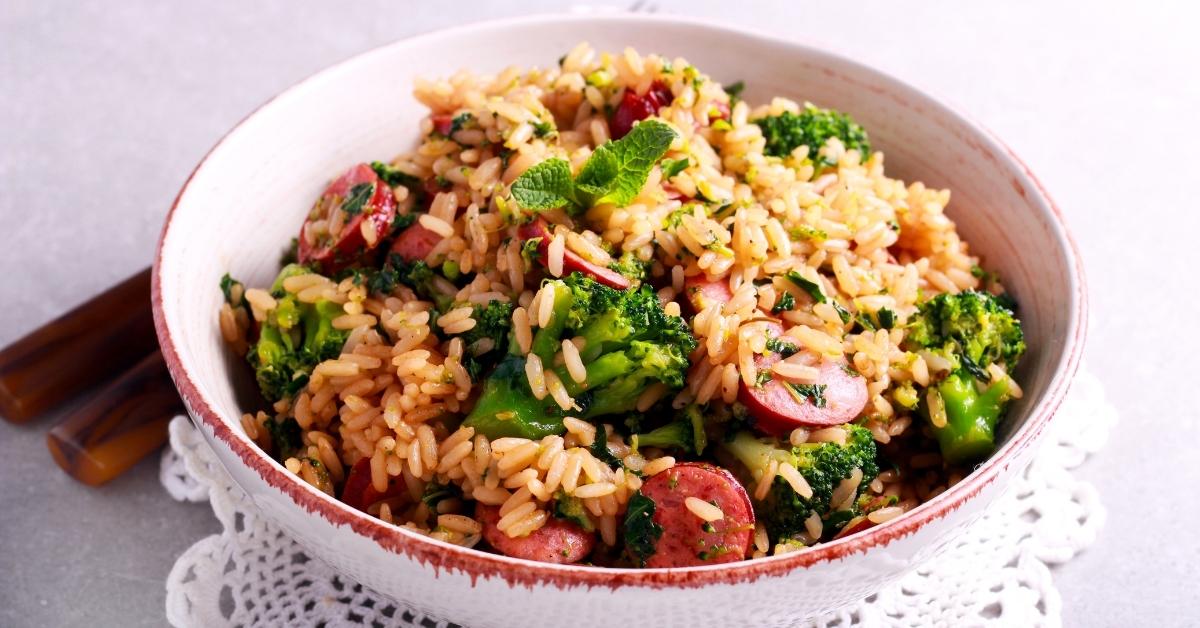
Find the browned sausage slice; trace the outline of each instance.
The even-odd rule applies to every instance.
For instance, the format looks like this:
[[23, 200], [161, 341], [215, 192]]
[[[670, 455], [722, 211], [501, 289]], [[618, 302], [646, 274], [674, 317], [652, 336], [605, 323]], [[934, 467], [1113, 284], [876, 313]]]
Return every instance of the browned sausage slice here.
[[[579, 272], [590, 277], [600, 283], [613, 288], [621, 290], [627, 289], [632, 285], [629, 279], [614, 270], [589, 262], [576, 253], [568, 249], [564, 254], [563, 267], [564, 273]], [[544, 262], [548, 253], [549, 244], [552, 237], [551, 229], [544, 219], [538, 218], [520, 227], [519, 234], [522, 239], [529, 240], [536, 238], [541, 239], [538, 245], [539, 258]]]
[[305, 264], [315, 263], [326, 273], [330, 274], [363, 260], [367, 253], [379, 245], [389, 232], [396, 210], [396, 203], [391, 189], [381, 181], [369, 165], [362, 163], [353, 167], [332, 182], [311, 209], [302, 227], [298, 240], [298, 261]]
[[512, 538], [496, 527], [500, 519], [499, 507], [476, 503], [476, 518], [482, 523], [482, 537], [497, 551], [508, 556], [541, 562], [567, 564], [578, 562], [590, 554], [595, 544], [595, 534], [586, 531], [576, 524], [552, 517], [540, 528], [524, 537]]
[[[745, 489], [726, 469], [703, 463], [681, 463], [653, 476], [642, 485], [641, 494], [656, 503], [652, 520], [662, 527], [662, 536], [657, 540], [654, 553], [644, 561], [646, 567], [682, 567], [740, 561], [746, 557], [752, 542], [755, 524], [753, 508]], [[721, 520], [705, 522], [690, 510], [685, 502], [689, 496], [716, 505], [724, 515]]]
[[388, 489], [381, 493], [374, 488], [371, 477], [370, 457], [362, 457], [352, 467], [343, 488], [341, 498], [343, 502], [359, 510], [366, 512], [367, 508], [378, 501], [403, 494], [406, 490], [404, 483], [393, 477], [389, 478]]
[[710, 305], [719, 303], [723, 304], [729, 302], [733, 296], [727, 277], [714, 280], [708, 279], [706, 275], [702, 273], [684, 279], [684, 290], [687, 301], [694, 313], [698, 313]]
[[[774, 377], [760, 386], [750, 386], [741, 380], [738, 398], [747, 408], [754, 419], [754, 427], [762, 433], [785, 436], [798, 427], [824, 427], [842, 424], [857, 418], [867, 403], [866, 379], [851, 370], [844, 361], [825, 359], [818, 365], [819, 373], [814, 384], [822, 386], [820, 400], [803, 395], [780, 379]], [[768, 370], [783, 357], [773, 352], [755, 357], [755, 363], [760, 372]], [[781, 335], [782, 327], [772, 324], [767, 333], [773, 337]]]
[[412, 224], [398, 234], [390, 249], [392, 253], [397, 254], [407, 262], [424, 261], [430, 253], [443, 238], [438, 234], [418, 224]]

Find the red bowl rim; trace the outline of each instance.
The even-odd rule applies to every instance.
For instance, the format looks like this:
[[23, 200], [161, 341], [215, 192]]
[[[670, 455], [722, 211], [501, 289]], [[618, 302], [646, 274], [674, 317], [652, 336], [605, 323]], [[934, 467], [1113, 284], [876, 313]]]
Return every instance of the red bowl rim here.
[[[157, 245], [152, 278], [152, 304], [156, 330], [167, 367], [192, 416], [200, 421], [267, 484], [284, 492], [299, 506], [337, 526], [348, 526], [357, 534], [373, 540], [380, 548], [441, 570], [464, 573], [472, 578], [499, 578], [513, 586], [597, 587], [692, 587], [750, 582], [865, 552], [911, 534], [930, 522], [944, 517], [984, 490], [1024, 450], [1034, 444], [1063, 400], [1079, 364], [1087, 328], [1087, 286], [1076, 245], [1055, 202], [1025, 163], [993, 133], [945, 102], [883, 72], [827, 50], [705, 20], [678, 17], [629, 14], [567, 15], [536, 16], [480, 22], [441, 30], [387, 44], [356, 55], [308, 77], [263, 103], [223, 136], [194, 168], [172, 203]], [[795, 553], [734, 563], [675, 569], [625, 569], [539, 563], [455, 546], [382, 522], [310, 487], [232, 429], [203, 397], [182, 361], [163, 312], [161, 269], [163, 249], [175, 211], [193, 179], [227, 138], [273, 101], [316, 78], [383, 49], [410, 41], [546, 21], [587, 21], [604, 20], [672, 23], [718, 30], [734, 35], [745, 36], [830, 57], [922, 94], [949, 115], [976, 129], [989, 148], [1007, 155], [1018, 167], [1026, 181], [1015, 181], [1051, 210], [1050, 221], [1067, 244], [1066, 256], [1075, 284], [1073, 334], [1067, 342], [1067, 351], [1041, 399], [1035, 404], [1028, 419], [999, 451], [958, 484], [906, 514], [884, 524]]]

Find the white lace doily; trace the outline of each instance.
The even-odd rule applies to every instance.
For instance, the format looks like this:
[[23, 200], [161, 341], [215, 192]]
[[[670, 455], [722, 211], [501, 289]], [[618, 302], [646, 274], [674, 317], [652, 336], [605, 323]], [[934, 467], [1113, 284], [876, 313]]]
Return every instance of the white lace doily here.
[[[952, 625], [957, 626], [1060, 626], [1061, 602], [1049, 567], [1069, 560], [1093, 541], [1106, 516], [1094, 487], [1073, 477], [1071, 470], [1102, 447], [1117, 416], [1097, 378], [1081, 372], [1051, 427], [1047, 440], [1030, 467], [977, 523], [935, 560], [860, 604], [810, 623], [815, 627]], [[422, 615], [342, 577], [326, 565], [307, 556], [296, 543], [258, 515], [252, 502], [233, 483], [189, 420], [178, 416], [170, 425], [170, 448], [163, 454], [161, 480], [174, 499], [198, 502], [209, 498], [224, 532], [199, 540], [178, 559], [167, 579], [167, 618], [174, 626], [402, 626], [437, 628], [456, 625]]]

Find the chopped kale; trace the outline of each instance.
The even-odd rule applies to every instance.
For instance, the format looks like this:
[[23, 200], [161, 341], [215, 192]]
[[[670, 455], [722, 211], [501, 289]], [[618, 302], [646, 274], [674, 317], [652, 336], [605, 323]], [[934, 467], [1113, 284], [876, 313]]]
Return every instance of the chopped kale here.
[[779, 295], [771, 310], [772, 314], [779, 314], [784, 311], [790, 311], [794, 309], [795, 305], [795, 297], [790, 293], [784, 292]]
[[791, 271], [786, 274], [787, 279], [808, 293], [813, 300], [818, 303], [828, 303], [834, 308], [842, 322], [846, 323], [851, 320], [851, 316], [849, 312], [835, 300], [828, 298], [824, 293], [819, 284], [806, 278], [797, 271]]
[[766, 348], [769, 352], [778, 353], [784, 358], [790, 357], [799, 351], [799, 347], [792, 343], [777, 337], [767, 339]]
[[663, 527], [653, 520], [656, 505], [654, 501], [644, 495], [640, 491], [632, 495], [628, 503], [624, 526], [624, 538], [627, 549], [631, 557], [638, 566], [644, 566], [646, 562], [656, 551], [657, 544], [663, 533]]
[[785, 386], [790, 394], [800, 403], [807, 401], [811, 401], [813, 405], [819, 408], [824, 408], [827, 402], [824, 393], [827, 385], [822, 384], [800, 384], [789, 382], [784, 382]]
[[365, 206], [375, 192], [375, 183], [361, 183], [354, 186], [340, 208], [348, 216], [353, 217], [363, 212]]

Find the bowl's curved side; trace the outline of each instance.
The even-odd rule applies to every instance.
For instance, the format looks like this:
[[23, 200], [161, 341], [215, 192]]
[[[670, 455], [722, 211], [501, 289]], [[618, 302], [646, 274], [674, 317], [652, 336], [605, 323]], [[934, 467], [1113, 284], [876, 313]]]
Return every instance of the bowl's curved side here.
[[[648, 617], [670, 618], [669, 626], [793, 626], [802, 619], [815, 617], [869, 596], [933, 557], [970, 525], [1002, 491], [1006, 477], [988, 485], [976, 498], [968, 501], [951, 517], [932, 520], [910, 536], [901, 537], [882, 547], [747, 582], [714, 582], [695, 587], [634, 586], [606, 587], [587, 582], [515, 585], [505, 577], [483, 576], [394, 553], [377, 551], [373, 540], [345, 526], [339, 526], [322, 517], [297, 516], [297, 504], [285, 494], [267, 484], [261, 476], [238, 461], [236, 455], [217, 438], [208, 424], [200, 421], [200, 429], [238, 485], [247, 492], [264, 515], [314, 556], [353, 580], [431, 616], [450, 620], [464, 626], [571, 626], [589, 628], [644, 624]], [[1004, 475], [1014, 473], [1028, 461], [1019, 460]], [[604, 570], [592, 570], [602, 577]]]
[[[643, 599], [647, 588], [669, 586], [698, 608], [709, 607], [714, 596], [693, 597], [696, 590], [730, 587], [729, 607], [744, 612], [760, 603], [759, 591], [790, 586], [790, 612], [811, 612], [856, 599], [918, 563], [988, 504], [1008, 477], [1024, 467], [1042, 430], [1063, 397], [1082, 348], [1086, 299], [1078, 260], [1051, 202], [1029, 173], [1004, 147], [963, 117], [907, 85], [853, 62], [818, 50], [704, 23], [640, 16], [597, 17], [538, 17], [463, 27], [392, 44], [333, 67], [286, 91], [227, 135], [193, 173], [168, 216], [155, 265], [153, 294], [156, 324], [166, 361], [187, 405], [231, 474], [268, 514], [316, 554], [372, 587], [411, 603], [433, 603], [446, 588], [464, 596], [446, 598], [456, 606], [491, 600], [505, 591], [592, 587], [590, 595], [613, 595], [630, 586], [629, 600]], [[221, 298], [215, 282], [227, 270], [250, 284], [266, 284], [274, 273], [281, 244], [287, 242], [325, 179], [348, 163], [390, 155], [411, 144], [414, 122], [424, 114], [409, 92], [414, 77], [448, 74], [462, 66], [491, 71], [509, 64], [542, 65], [585, 38], [601, 49], [632, 47], [684, 56], [720, 81], [747, 80], [750, 100], [778, 93], [854, 112], [888, 156], [889, 171], [955, 190], [950, 212], [969, 241], [1001, 274], [1021, 302], [1032, 348], [1019, 375], [1028, 395], [1014, 410], [1001, 452], [942, 496], [887, 524], [798, 554], [718, 568], [671, 570], [611, 570], [543, 565], [446, 546], [372, 519], [307, 486], [261, 452], [241, 432], [232, 375], [237, 366], [224, 349], [213, 317]], [[563, 600], [531, 597], [519, 612], [549, 612]], [[839, 573], [854, 573], [860, 586], [842, 582]], [[745, 58], [774, 59], [776, 63], [742, 64]], [[501, 60], [489, 50], [506, 50]]]

